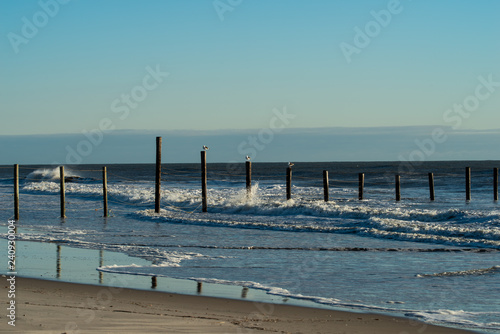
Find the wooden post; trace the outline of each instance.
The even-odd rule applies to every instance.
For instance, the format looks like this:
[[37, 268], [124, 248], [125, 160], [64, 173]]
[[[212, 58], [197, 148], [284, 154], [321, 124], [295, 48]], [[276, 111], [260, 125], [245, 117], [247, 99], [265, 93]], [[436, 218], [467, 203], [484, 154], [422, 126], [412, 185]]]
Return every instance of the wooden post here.
[[493, 182], [494, 200], [497, 201], [498, 199], [498, 168], [494, 168], [493, 171]]
[[401, 199], [400, 182], [400, 175], [395, 175], [395, 185], [396, 201], [400, 201]]
[[430, 200], [433, 201], [435, 200], [434, 183], [434, 177], [433, 173], [428, 173], [429, 184]]
[[246, 161], [246, 185], [247, 195], [250, 196], [251, 192], [251, 161]]
[[328, 172], [327, 170], [323, 170], [323, 177], [324, 195], [324, 201], [327, 202], [329, 201], [329, 183]]
[[201, 151], [201, 166], [202, 196], [202, 212], [207, 212], [207, 177], [206, 156], [206, 151]]
[[108, 217], [108, 209], [107, 190], [107, 169], [105, 165], [102, 170], [103, 178], [103, 201], [104, 217]]
[[56, 277], [59, 278], [61, 277], [61, 246], [58, 244], [57, 243], [56, 250], [56, 257], [57, 255], [56, 264]]
[[242, 289], [241, 298], [247, 298], [248, 292], [249, 288], [248, 290], [248, 287], [243, 287]]
[[156, 289], [157, 285], [157, 276], [152, 276], [152, 282], [151, 287], [152, 289]]
[[161, 190], [161, 153], [162, 137], [156, 137], [156, 163], [155, 184], [155, 213], [160, 213]]
[[66, 218], [65, 213], [65, 187], [64, 170], [64, 166], [60, 166], [60, 204], [61, 218]]
[[14, 168], [14, 218], [15, 220], [19, 220], [19, 165], [15, 163]]
[[287, 200], [290, 200], [291, 198], [291, 190], [292, 172], [292, 168], [290, 167], [287, 168], [286, 181], [286, 196]]
[[[99, 267], [102, 267], [104, 262], [103, 248], [102, 250], [102, 247], [99, 251]], [[99, 271], [99, 283], [102, 284], [103, 282], [103, 272], [101, 271]]]
[[363, 195], [364, 189], [364, 173], [359, 173], [358, 177], [359, 181], [359, 194], [358, 196], [359, 200], [363, 200], [364, 193]]
[[466, 176], [466, 200], [469, 201], [471, 200], [471, 171], [470, 167], [466, 167], [465, 178]]
[[202, 293], [202, 282], [197, 282], [197, 293], [200, 294]]

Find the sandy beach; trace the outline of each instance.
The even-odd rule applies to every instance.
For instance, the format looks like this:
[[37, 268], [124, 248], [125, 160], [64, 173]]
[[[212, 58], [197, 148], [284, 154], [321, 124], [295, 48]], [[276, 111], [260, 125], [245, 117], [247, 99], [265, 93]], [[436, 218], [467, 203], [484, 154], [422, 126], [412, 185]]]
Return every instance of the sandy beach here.
[[[15, 327], [9, 326], [5, 311], [0, 314], [0, 332], [36, 333], [203, 333], [369, 333], [403, 334], [460, 333], [472, 333], [467, 331], [434, 326], [406, 319], [374, 314], [344, 312], [293, 306], [281, 305], [208, 297], [80, 284], [17, 277], [15, 297]], [[2, 284], [2, 297], [8, 294], [8, 281]]]

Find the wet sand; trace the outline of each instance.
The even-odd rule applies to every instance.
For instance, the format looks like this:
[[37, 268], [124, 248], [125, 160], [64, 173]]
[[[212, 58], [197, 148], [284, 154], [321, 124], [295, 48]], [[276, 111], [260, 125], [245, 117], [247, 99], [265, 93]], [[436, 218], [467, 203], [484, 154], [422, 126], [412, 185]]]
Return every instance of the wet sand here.
[[[471, 333], [467, 331], [434, 326], [407, 319], [367, 313], [354, 313], [285, 305], [279, 305], [228, 299], [119, 288], [16, 277], [15, 313], [16, 317], [15, 327], [8, 324], [7, 311], [0, 312], [0, 332], [37, 333], [204, 333], [378, 333], [390, 334]], [[6, 277], [2, 277], [2, 299], [8, 308], [8, 283]]]

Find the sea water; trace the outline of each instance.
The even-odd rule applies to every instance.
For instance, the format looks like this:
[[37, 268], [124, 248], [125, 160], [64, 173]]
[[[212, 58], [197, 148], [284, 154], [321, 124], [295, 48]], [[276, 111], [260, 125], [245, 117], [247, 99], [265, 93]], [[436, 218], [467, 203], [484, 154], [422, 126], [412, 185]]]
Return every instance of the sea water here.
[[[94, 273], [104, 273], [122, 277], [153, 276], [258, 289], [268, 294], [292, 302], [301, 300], [317, 306], [388, 313], [443, 325], [469, 328], [486, 332], [500, 332], [500, 206], [493, 198], [493, 169], [500, 161], [470, 162], [426, 162], [415, 168], [388, 162], [354, 163], [296, 163], [292, 168], [292, 200], [286, 200], [286, 163], [252, 163], [252, 192], [245, 190], [245, 164], [208, 164], [208, 213], [201, 212], [200, 164], [163, 164], [162, 169], [161, 213], [154, 213], [155, 166], [150, 164], [108, 165], [108, 193], [110, 217], [103, 218], [101, 165], [66, 166], [66, 212], [67, 219], [59, 219], [59, 169], [52, 166], [20, 166], [21, 219], [18, 224], [17, 239], [122, 254], [89, 266]], [[7, 233], [7, 220], [12, 217], [12, 166], [0, 168], [0, 211], [4, 217], [2, 225]], [[465, 166], [472, 167], [472, 200], [465, 201]], [[323, 200], [322, 170], [329, 170], [330, 185], [329, 202]], [[429, 201], [428, 172], [434, 172], [436, 201]], [[364, 200], [358, 200], [358, 173], [365, 173]], [[401, 174], [401, 201], [395, 201], [394, 174]], [[39, 276], [34, 264], [31, 276]]]

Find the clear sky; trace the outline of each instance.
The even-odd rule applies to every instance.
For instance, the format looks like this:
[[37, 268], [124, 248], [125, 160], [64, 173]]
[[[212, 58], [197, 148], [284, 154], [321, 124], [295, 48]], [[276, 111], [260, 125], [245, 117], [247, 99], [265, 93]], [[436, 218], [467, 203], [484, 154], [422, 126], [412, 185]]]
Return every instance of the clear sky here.
[[[422, 136], [431, 136], [434, 127], [451, 127], [448, 131], [500, 129], [500, 19], [500, 1], [494, 0], [239, 0], [39, 0], [0, 0], [0, 105], [1, 111], [0, 136], [73, 134], [85, 139], [83, 132], [97, 130], [104, 132], [103, 146], [109, 129], [120, 130], [206, 131], [252, 129], [256, 131], [276, 126], [289, 129], [342, 128], [428, 126], [430, 130]], [[278, 109], [291, 115], [285, 122], [272, 123]], [[0, 163], [12, 162], [4, 157]], [[275, 131], [270, 141], [280, 134]], [[4, 146], [2, 155], [9, 153]]]

